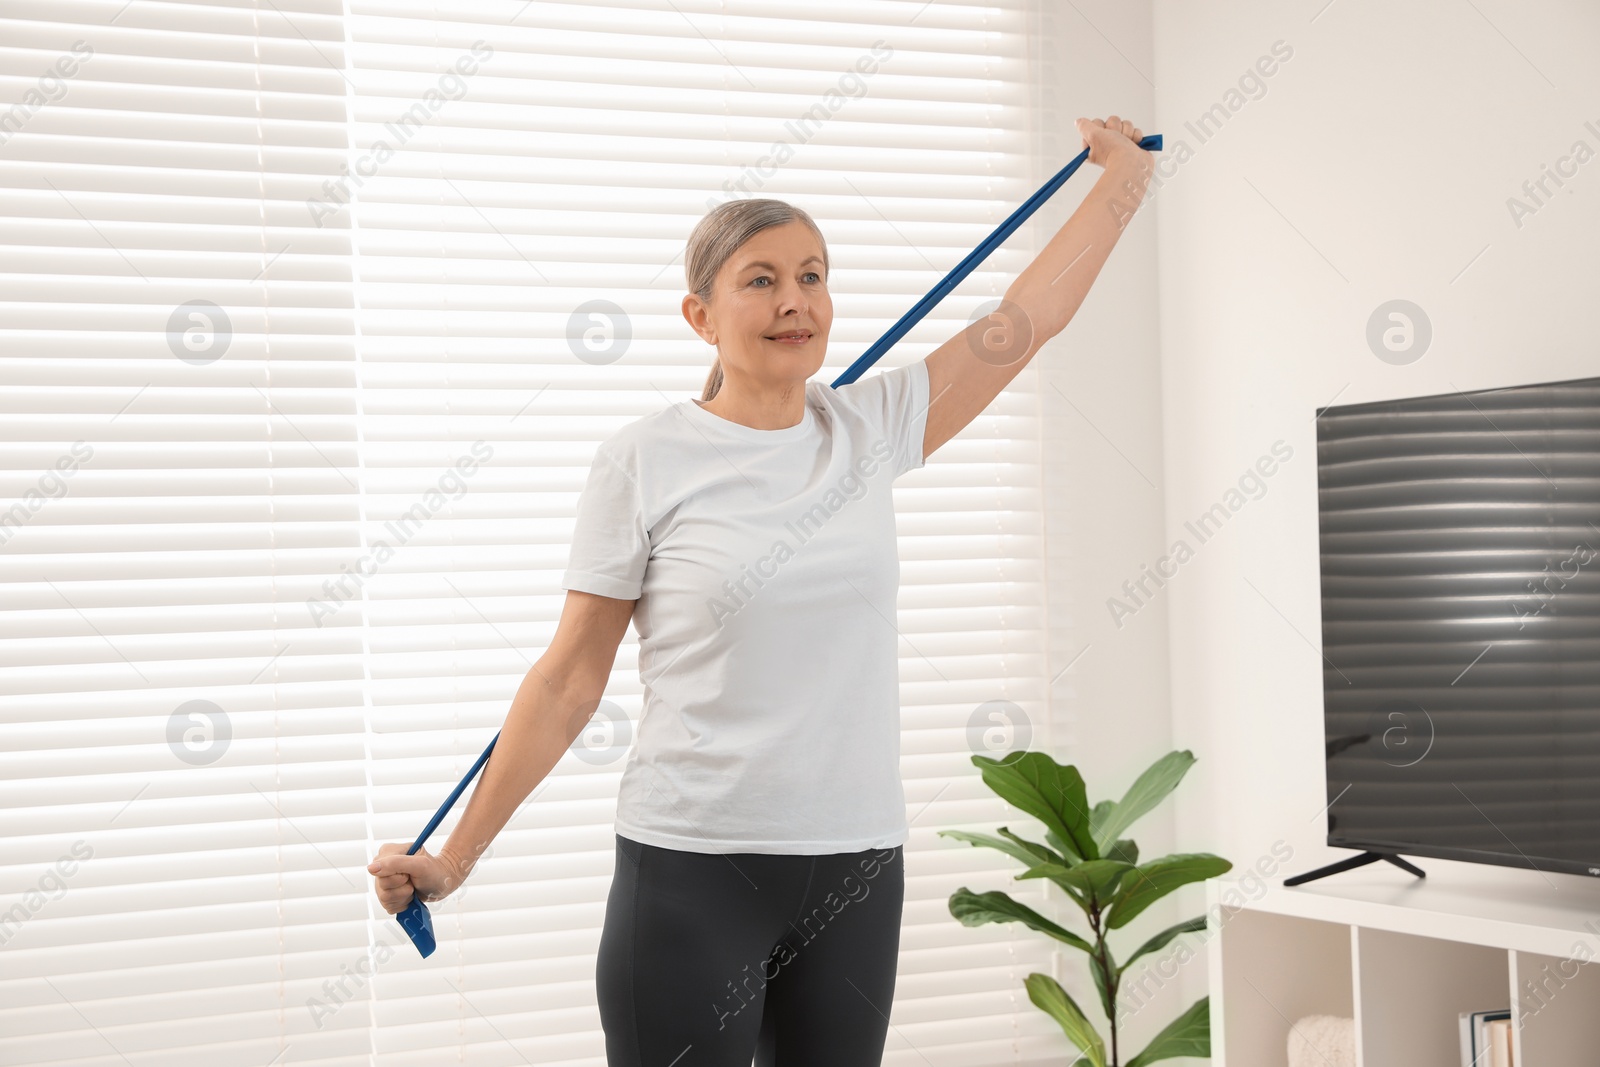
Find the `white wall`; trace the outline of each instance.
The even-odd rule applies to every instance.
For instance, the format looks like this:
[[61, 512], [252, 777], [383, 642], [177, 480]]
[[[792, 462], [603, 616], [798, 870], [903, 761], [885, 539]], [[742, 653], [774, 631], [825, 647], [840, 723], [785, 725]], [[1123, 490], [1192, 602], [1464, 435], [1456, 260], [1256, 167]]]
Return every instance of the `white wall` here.
[[[1166, 605], [1156, 601], [1119, 627], [1104, 605], [1108, 596], [1162, 551], [1164, 486], [1155, 214], [1141, 211], [1132, 221], [1073, 321], [1035, 357], [1043, 424], [1046, 539], [1052, 754], [1081, 768], [1092, 800], [1119, 795], [1140, 771], [1171, 748]], [[1046, 96], [1040, 107], [1043, 181], [1082, 150], [1074, 122], [1077, 117], [1129, 117], [1146, 132], [1160, 132], [1155, 118], [1151, 7], [1147, 0], [1042, 0], [1041, 57]], [[1204, 990], [1174, 983], [1161, 989], [1128, 1025], [1121, 1044], [1124, 1061]], [[1176, 805], [1197, 786], [1191, 782], [1132, 829], [1146, 857], [1188, 846], [1173, 839]], [[1087, 163], [1035, 217], [1040, 241], [1059, 229], [1099, 177], [1100, 169]], [[1127, 953], [1146, 935], [1202, 910], [1202, 897], [1162, 902], [1133, 929], [1111, 937]], [[1063, 983], [1099, 1024], [1098, 1002], [1080, 953], [1063, 952]], [[1082, 926], [1073, 904], [1060, 909], [1075, 930]]]
[[[1044, 429], [1050, 653], [1059, 759], [1080, 759], [1092, 799], [1121, 788], [1170, 746], [1165, 607], [1160, 604], [1117, 627], [1103, 603], [1110, 592], [1162, 548], [1163, 481], [1159, 332], [1155, 314], [1156, 220], [1137, 214], [1071, 324], [1036, 356]], [[1075, 118], [1120, 115], [1155, 133], [1151, 85], [1144, 80], [1151, 70], [1149, 4], [1107, 1], [1079, 6], [1092, 24], [1063, 4], [1045, 24], [1047, 37], [1061, 45], [1065, 58], [1050, 71], [1053, 96], [1043, 107], [1045, 157], [1056, 162], [1039, 181], [1082, 151]], [[1044, 238], [1058, 230], [1103, 172], [1087, 163], [1037, 215]], [[1143, 836], [1171, 837], [1160, 811], [1139, 824]]]
[[[1163, 182], [1151, 195], [1157, 222], [1166, 541], [1187, 538], [1198, 550], [1158, 595], [1170, 615], [1170, 680], [1173, 737], [1202, 758], [1179, 812], [1177, 835], [1185, 848], [1207, 848], [1247, 866], [1281, 838], [1293, 847], [1295, 872], [1351, 853], [1325, 848], [1317, 518], [1314, 412], [1323, 405], [1600, 375], [1594, 316], [1600, 268], [1600, 158], [1593, 158], [1518, 226], [1506, 204], [1523, 186], [1582, 142], [1600, 153], [1600, 5], [1569, 0], [1378, 3], [1374, 0], [1202, 3], [1157, 0], [1154, 19], [1155, 129], [1167, 137]], [[1432, 324], [1432, 344], [1417, 361], [1399, 366], [1379, 360], [1365, 340], [1367, 318], [1394, 297], [1419, 304]], [[1280, 438], [1294, 454], [1203, 546], [1182, 525], [1214, 503]], [[1220, 102], [1279, 40], [1290, 50], [1254, 100], [1238, 96], [1221, 129], [1204, 142], [1186, 125]], [[1120, 573], [1127, 555], [1118, 552], [1106, 567]], [[1130, 300], [1129, 316], [1148, 310]]]

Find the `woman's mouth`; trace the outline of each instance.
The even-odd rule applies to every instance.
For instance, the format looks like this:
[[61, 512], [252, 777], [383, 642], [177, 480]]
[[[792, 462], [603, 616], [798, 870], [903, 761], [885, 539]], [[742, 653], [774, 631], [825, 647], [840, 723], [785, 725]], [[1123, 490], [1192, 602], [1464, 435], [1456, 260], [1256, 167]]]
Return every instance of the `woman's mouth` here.
[[803, 344], [810, 340], [812, 336], [811, 331], [791, 331], [776, 335], [772, 335], [765, 338], [783, 344], [796, 345]]

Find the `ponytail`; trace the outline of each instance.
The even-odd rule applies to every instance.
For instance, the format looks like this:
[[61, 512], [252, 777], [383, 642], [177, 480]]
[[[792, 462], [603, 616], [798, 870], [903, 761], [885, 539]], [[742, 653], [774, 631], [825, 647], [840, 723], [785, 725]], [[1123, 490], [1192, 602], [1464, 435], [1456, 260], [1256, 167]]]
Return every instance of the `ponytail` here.
[[723, 383], [723, 378], [720, 357], [714, 358], [714, 360], [704, 386], [701, 398], [702, 402], [709, 402], [717, 395]]

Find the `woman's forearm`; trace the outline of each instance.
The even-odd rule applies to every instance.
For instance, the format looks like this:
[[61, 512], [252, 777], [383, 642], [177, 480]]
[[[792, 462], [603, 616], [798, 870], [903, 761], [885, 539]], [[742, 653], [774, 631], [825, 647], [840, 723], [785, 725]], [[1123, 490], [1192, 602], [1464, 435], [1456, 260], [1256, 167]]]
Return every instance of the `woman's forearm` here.
[[495, 748], [456, 826], [438, 855], [459, 877], [451, 889], [457, 888], [516, 810], [556, 764], [589, 718], [578, 713], [584, 703], [566, 683], [566, 679], [542, 659], [527, 673], [515, 695]]
[[1018, 276], [1004, 295], [1028, 317], [1036, 337], [1055, 336], [1070, 322], [1144, 197], [1153, 167], [1149, 152], [1135, 148], [1112, 158], [1080, 205], [1029, 265]]

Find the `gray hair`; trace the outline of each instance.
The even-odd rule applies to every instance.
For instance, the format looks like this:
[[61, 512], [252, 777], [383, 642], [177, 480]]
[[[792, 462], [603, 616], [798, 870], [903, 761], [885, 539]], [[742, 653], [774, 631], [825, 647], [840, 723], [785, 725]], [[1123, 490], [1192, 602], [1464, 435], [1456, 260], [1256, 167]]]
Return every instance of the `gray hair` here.
[[[711, 209], [697, 224], [688, 239], [684, 257], [687, 288], [707, 305], [711, 303], [714, 281], [723, 264], [747, 241], [762, 230], [796, 221], [804, 223], [815, 234], [822, 249], [825, 278], [829, 268], [826, 242], [812, 217], [804, 210], [781, 200], [762, 198], [729, 200]], [[720, 357], [713, 361], [700, 400], [710, 402], [721, 388], [723, 379]]]

